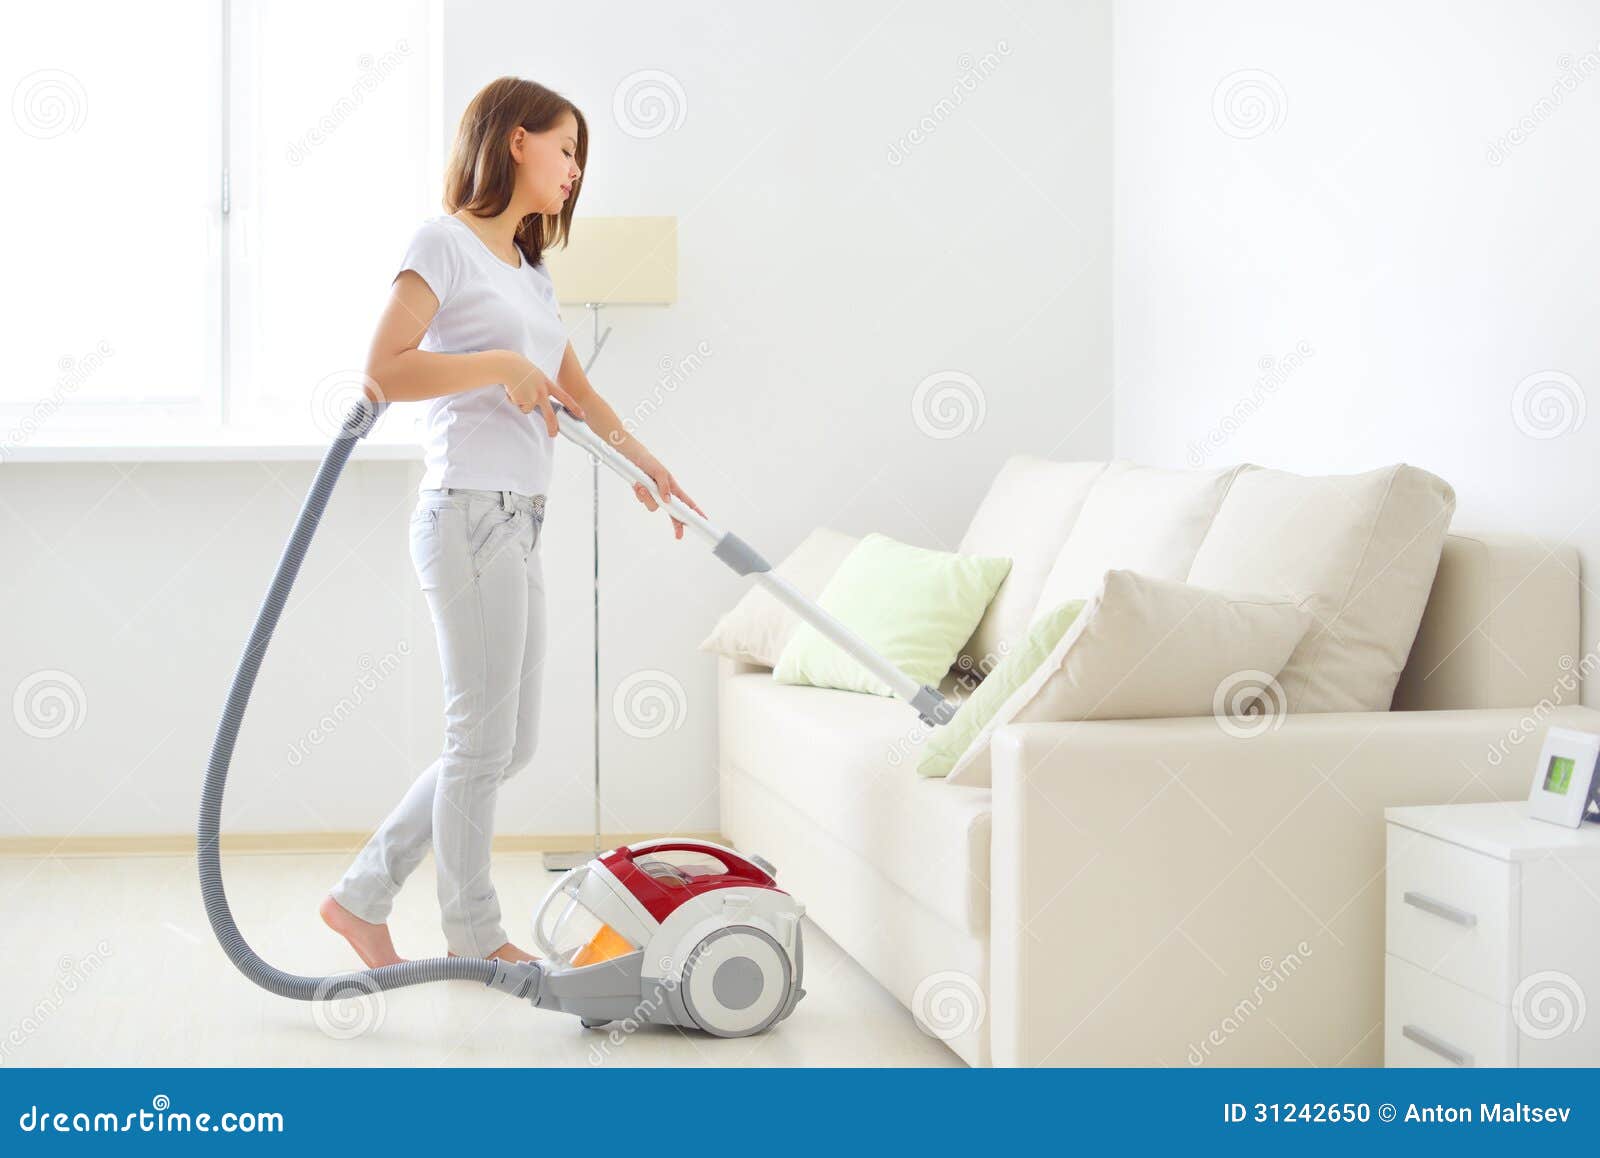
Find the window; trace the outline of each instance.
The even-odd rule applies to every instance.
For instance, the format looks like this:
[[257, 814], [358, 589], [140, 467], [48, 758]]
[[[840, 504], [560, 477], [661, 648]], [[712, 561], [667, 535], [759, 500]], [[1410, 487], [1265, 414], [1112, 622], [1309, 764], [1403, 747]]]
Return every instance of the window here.
[[6, 373], [0, 376], [0, 443], [66, 441], [85, 431], [155, 442], [166, 432], [220, 429], [315, 441], [325, 438], [321, 407], [351, 398], [394, 267], [416, 223], [439, 209], [443, 159], [436, 0], [346, 0], [338, 5], [296, 0], [177, 0], [156, 10], [128, 4], [67, 2], [18, 8], [0, 45], [0, 64], [12, 89], [12, 125], [3, 140], [7, 180], [0, 184], [10, 274], [0, 292], [6, 322]]

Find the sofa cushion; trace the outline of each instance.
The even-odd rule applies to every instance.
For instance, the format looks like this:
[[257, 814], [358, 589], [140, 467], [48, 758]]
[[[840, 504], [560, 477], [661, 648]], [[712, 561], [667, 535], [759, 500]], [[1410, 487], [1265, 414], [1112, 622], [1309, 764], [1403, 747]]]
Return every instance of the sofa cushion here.
[[1317, 619], [1279, 676], [1290, 712], [1387, 711], [1411, 647], [1433, 582], [1456, 499], [1446, 481], [1413, 466], [1398, 464], [1355, 475], [1305, 476], [1261, 468], [1250, 468], [1234, 483], [1188, 572], [1190, 583], [1311, 596], [1308, 606]]
[[[721, 682], [720, 729], [721, 759], [781, 797], [852, 851], [874, 865], [892, 883], [957, 928], [978, 934], [987, 928], [988, 912], [990, 796], [987, 790], [961, 787], [917, 776], [914, 768], [917, 745], [926, 728], [903, 702], [830, 689], [777, 684], [767, 672], [726, 675]], [[949, 698], [960, 700], [962, 686], [950, 675], [940, 688]]]
[[[723, 615], [697, 649], [773, 669], [785, 644], [802, 620], [760, 583], [754, 583], [736, 605]], [[819, 526], [773, 569], [809, 598], [815, 600], [859, 541], [858, 537]]]
[[[1010, 568], [1009, 558], [964, 555], [912, 546], [876, 532], [866, 535], [835, 572], [816, 603], [900, 671], [920, 684], [939, 686]], [[786, 644], [772, 673], [779, 683], [811, 685], [884, 696], [894, 695], [893, 688], [809, 623], [802, 623]]]
[[1094, 484], [1041, 589], [1033, 614], [1048, 611], [1070, 600], [1093, 595], [1107, 570], [1122, 569], [1155, 578], [1183, 580], [1238, 470], [1239, 466], [1207, 471], [1182, 470], [1143, 466], [1120, 460], [1110, 463]]
[[959, 656], [958, 666], [981, 680], [1027, 632], [1047, 576], [1093, 484], [1106, 467], [1104, 462], [1059, 462], [1028, 455], [1014, 455], [1001, 466], [956, 549], [963, 555], [1001, 555], [1012, 558], [1012, 567]]
[[[929, 774], [938, 774], [950, 747], [962, 745], [949, 768], [949, 783], [987, 786], [990, 781], [990, 743], [996, 730], [1014, 723], [1234, 715], [1253, 709], [1314, 619], [1295, 597], [1217, 591], [1113, 568], [1105, 573], [1101, 587], [1080, 610], [1073, 600], [1036, 621], [1036, 632], [1058, 636], [1032, 671], [1014, 673], [997, 668], [964, 703], [951, 723], [927, 743]], [[990, 686], [1003, 690], [1010, 683], [1016, 688], [999, 703]], [[1280, 713], [1282, 704], [1272, 702], [1266, 711]]]

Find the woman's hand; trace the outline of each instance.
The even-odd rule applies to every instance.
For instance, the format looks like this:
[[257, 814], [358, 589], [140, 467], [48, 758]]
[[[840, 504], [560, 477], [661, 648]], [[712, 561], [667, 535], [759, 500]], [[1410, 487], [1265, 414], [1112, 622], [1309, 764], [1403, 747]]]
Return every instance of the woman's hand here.
[[[653, 479], [660, 502], [644, 484], [634, 483], [634, 492], [650, 511], [654, 511], [670, 497], [675, 497], [704, 518], [704, 513], [679, 485], [670, 471], [652, 455], [635, 464]], [[683, 536], [684, 523], [669, 513], [676, 539], [681, 540]]]
[[558, 401], [580, 420], [584, 417], [582, 410], [568, 392], [551, 380], [541, 370], [525, 357], [512, 351], [506, 351], [507, 367], [504, 386], [508, 399], [526, 415], [538, 409], [543, 412], [550, 437], [557, 437], [559, 433], [558, 422], [550, 399]]

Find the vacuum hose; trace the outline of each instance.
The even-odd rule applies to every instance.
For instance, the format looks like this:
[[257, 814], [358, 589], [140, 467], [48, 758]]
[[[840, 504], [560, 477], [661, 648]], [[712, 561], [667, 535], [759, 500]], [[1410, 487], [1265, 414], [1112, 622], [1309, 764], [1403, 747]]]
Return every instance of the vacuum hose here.
[[370, 432], [387, 405], [362, 398], [351, 410], [322, 461], [274, 575], [235, 675], [212, 747], [203, 790], [198, 825], [198, 868], [203, 901], [212, 930], [230, 959], [253, 983], [278, 995], [302, 1001], [332, 1000], [442, 980], [471, 980], [525, 995], [539, 984], [540, 971], [537, 965], [511, 965], [494, 959], [441, 957], [325, 976], [296, 975], [276, 968], [259, 957], [241, 935], [227, 902], [220, 866], [219, 829], [224, 789], [242, 718], [267, 647], [329, 498], [357, 440]]

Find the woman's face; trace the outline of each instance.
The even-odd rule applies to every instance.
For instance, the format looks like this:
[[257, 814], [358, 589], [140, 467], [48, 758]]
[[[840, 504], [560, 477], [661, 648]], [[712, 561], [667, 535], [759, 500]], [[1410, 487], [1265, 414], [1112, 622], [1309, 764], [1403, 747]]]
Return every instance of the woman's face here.
[[518, 165], [518, 184], [532, 206], [532, 212], [556, 215], [576, 192], [576, 182], [581, 174], [576, 162], [577, 119], [568, 111], [548, 130], [537, 133], [522, 131], [519, 139], [514, 136], [512, 145], [513, 155]]

